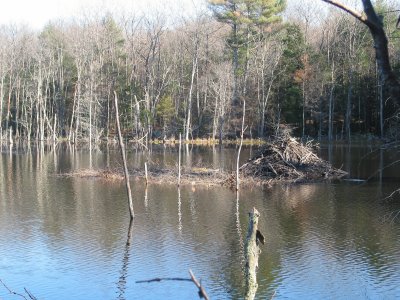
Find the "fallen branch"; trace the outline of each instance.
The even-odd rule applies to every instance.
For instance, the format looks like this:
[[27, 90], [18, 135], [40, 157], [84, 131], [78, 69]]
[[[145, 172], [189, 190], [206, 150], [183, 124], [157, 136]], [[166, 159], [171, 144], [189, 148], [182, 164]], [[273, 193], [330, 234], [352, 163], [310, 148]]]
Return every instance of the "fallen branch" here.
[[191, 277], [191, 279], [195, 285], [199, 288], [199, 294], [200, 298], [204, 298], [205, 300], [209, 300], [209, 298], [205, 290], [201, 284], [196, 278], [191, 270], [189, 268], [189, 273]]
[[169, 281], [187, 281], [191, 282], [192, 280], [193, 279], [185, 278], [174, 277], [168, 278], [169, 277], [165, 278], [155, 278], [147, 280], [140, 280], [135, 282], [138, 283], [150, 283], [154, 282]]
[[199, 290], [199, 294], [200, 298], [205, 298], [203, 299], [208, 300], [210, 299], [207, 294], [204, 288], [201, 284], [196, 278], [192, 271], [189, 268], [189, 273], [191, 278], [184, 278], [174, 277], [168, 278], [170, 277], [164, 278], [152, 278], [154, 279], [136, 281], [136, 283], [149, 283], [165, 281], [182, 281], [193, 282]]

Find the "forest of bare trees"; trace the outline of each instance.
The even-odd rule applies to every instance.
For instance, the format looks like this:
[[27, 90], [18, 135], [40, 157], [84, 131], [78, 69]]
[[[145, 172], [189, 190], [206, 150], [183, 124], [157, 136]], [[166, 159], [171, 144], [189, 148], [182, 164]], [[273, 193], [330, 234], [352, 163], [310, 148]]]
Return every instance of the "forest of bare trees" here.
[[[160, 13], [149, 16], [129, 14], [117, 17], [109, 13], [99, 16], [82, 17], [69, 22], [53, 21], [38, 32], [23, 26], [9, 25], [0, 27], [0, 139], [86, 141], [90, 144], [116, 137], [113, 91], [117, 92], [120, 103], [121, 123], [124, 136], [129, 139], [177, 137], [180, 132], [186, 140], [198, 138], [238, 138], [241, 131], [242, 101], [246, 101], [246, 136], [256, 138], [274, 135], [281, 124], [290, 124], [298, 136], [309, 136], [330, 139], [349, 139], [356, 136], [396, 137], [396, 106], [383, 82], [376, 62], [373, 38], [365, 25], [351, 15], [321, 1], [316, 6], [306, 1], [297, 1], [288, 12], [284, 1], [234, 0], [228, 1], [210, 1], [206, 11], [198, 11], [195, 17], [178, 19], [173, 25]], [[381, 0], [375, 3], [376, 12], [383, 22], [388, 39], [389, 54], [394, 73], [398, 76], [400, 67], [400, 30], [395, 29], [399, 11], [393, 2]]]

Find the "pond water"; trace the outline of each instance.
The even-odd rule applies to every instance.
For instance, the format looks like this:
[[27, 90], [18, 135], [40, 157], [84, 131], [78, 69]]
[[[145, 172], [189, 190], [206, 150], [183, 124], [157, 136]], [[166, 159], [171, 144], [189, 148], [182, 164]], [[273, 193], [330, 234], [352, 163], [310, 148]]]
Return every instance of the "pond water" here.
[[[135, 216], [130, 228], [125, 188], [123, 183], [84, 178], [61, 177], [57, 174], [90, 167], [97, 168], [117, 166], [121, 164], [117, 151], [76, 151], [60, 144], [56, 149], [3, 149], [0, 161], [0, 279], [12, 290], [23, 294], [26, 287], [37, 299], [198, 299], [197, 290], [193, 283], [184, 281], [136, 282], [157, 278], [189, 278], [189, 268], [200, 279], [211, 299], [242, 299], [245, 292], [243, 278], [243, 247], [248, 221], [248, 212], [255, 206], [261, 214], [259, 226], [266, 239], [259, 261], [257, 299], [309, 299], [400, 299], [400, 221], [384, 221], [390, 213], [400, 209], [399, 205], [382, 202], [382, 198], [399, 188], [400, 176], [397, 165], [388, 166], [400, 156], [397, 150], [388, 151], [376, 149], [370, 146], [333, 146], [321, 147], [320, 154], [337, 166], [349, 171], [351, 178], [364, 179], [371, 177], [367, 184], [354, 181], [245, 189], [237, 195], [228, 189], [220, 187], [184, 186], [179, 191], [175, 185], [150, 185], [147, 189], [141, 180], [132, 180]], [[235, 166], [235, 149], [191, 147], [184, 150], [183, 161], [186, 166], [205, 166], [230, 170]], [[143, 167], [144, 161], [151, 160], [161, 166], [176, 166], [177, 149], [154, 146], [150, 155], [133, 149], [128, 152], [129, 166]], [[0, 299], [22, 299], [10, 294], [4, 286], [0, 285]], [[243, 162], [252, 155], [256, 149], [245, 148], [242, 154]]]

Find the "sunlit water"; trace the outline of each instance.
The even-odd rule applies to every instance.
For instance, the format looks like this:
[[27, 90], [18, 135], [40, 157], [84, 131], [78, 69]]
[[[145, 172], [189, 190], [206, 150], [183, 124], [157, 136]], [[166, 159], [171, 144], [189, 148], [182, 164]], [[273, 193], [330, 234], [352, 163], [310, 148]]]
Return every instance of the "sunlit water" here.
[[[83, 168], [113, 167], [121, 164], [117, 152], [103, 150], [92, 154], [60, 146], [56, 149], [12, 151], [5, 147], [0, 162], [0, 279], [12, 290], [23, 294], [26, 287], [37, 299], [198, 299], [197, 290], [193, 283], [184, 281], [136, 282], [157, 278], [189, 278], [188, 269], [192, 270], [205, 287], [211, 299], [242, 299], [244, 295], [243, 247], [248, 221], [247, 214], [253, 206], [261, 212], [260, 229], [266, 237], [259, 263], [257, 299], [269, 299], [275, 294], [274, 299], [400, 299], [400, 222], [385, 221], [385, 217], [400, 207], [379, 201], [399, 187], [400, 181], [395, 166], [386, 168], [382, 173], [374, 171], [396, 160], [396, 151], [377, 151], [364, 147], [338, 147], [321, 149], [321, 154], [338, 166], [349, 171], [352, 178], [363, 179], [372, 176], [368, 183], [348, 182], [255, 188], [241, 191], [238, 199], [233, 191], [220, 187], [185, 186], [179, 192], [175, 185], [151, 185], [146, 189], [142, 181], [132, 180], [135, 215], [128, 244], [129, 216], [124, 183], [74, 177], [70, 179], [56, 175]], [[235, 149], [201, 148], [185, 149], [183, 159], [185, 166], [205, 166], [230, 170], [234, 168]], [[128, 152], [130, 166], [143, 167], [144, 161], [151, 160], [161, 166], [175, 167], [176, 161], [176, 150], [156, 146], [150, 156], [134, 150]], [[22, 299], [9, 293], [6, 288], [0, 285], [0, 299]], [[255, 150], [245, 149], [241, 160], [247, 160]]]

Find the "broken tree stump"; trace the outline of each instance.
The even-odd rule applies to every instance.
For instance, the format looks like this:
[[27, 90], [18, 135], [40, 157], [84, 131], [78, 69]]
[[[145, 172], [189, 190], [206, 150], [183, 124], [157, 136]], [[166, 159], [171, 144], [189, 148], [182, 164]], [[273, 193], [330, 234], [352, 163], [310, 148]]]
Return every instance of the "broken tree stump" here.
[[258, 229], [258, 222], [260, 214], [255, 207], [249, 214], [249, 223], [248, 230], [245, 247], [245, 258], [246, 262], [245, 267], [246, 291], [245, 299], [250, 300], [254, 299], [258, 287], [257, 280], [257, 274], [259, 255], [261, 252], [259, 245], [260, 243], [264, 244], [264, 238]]

